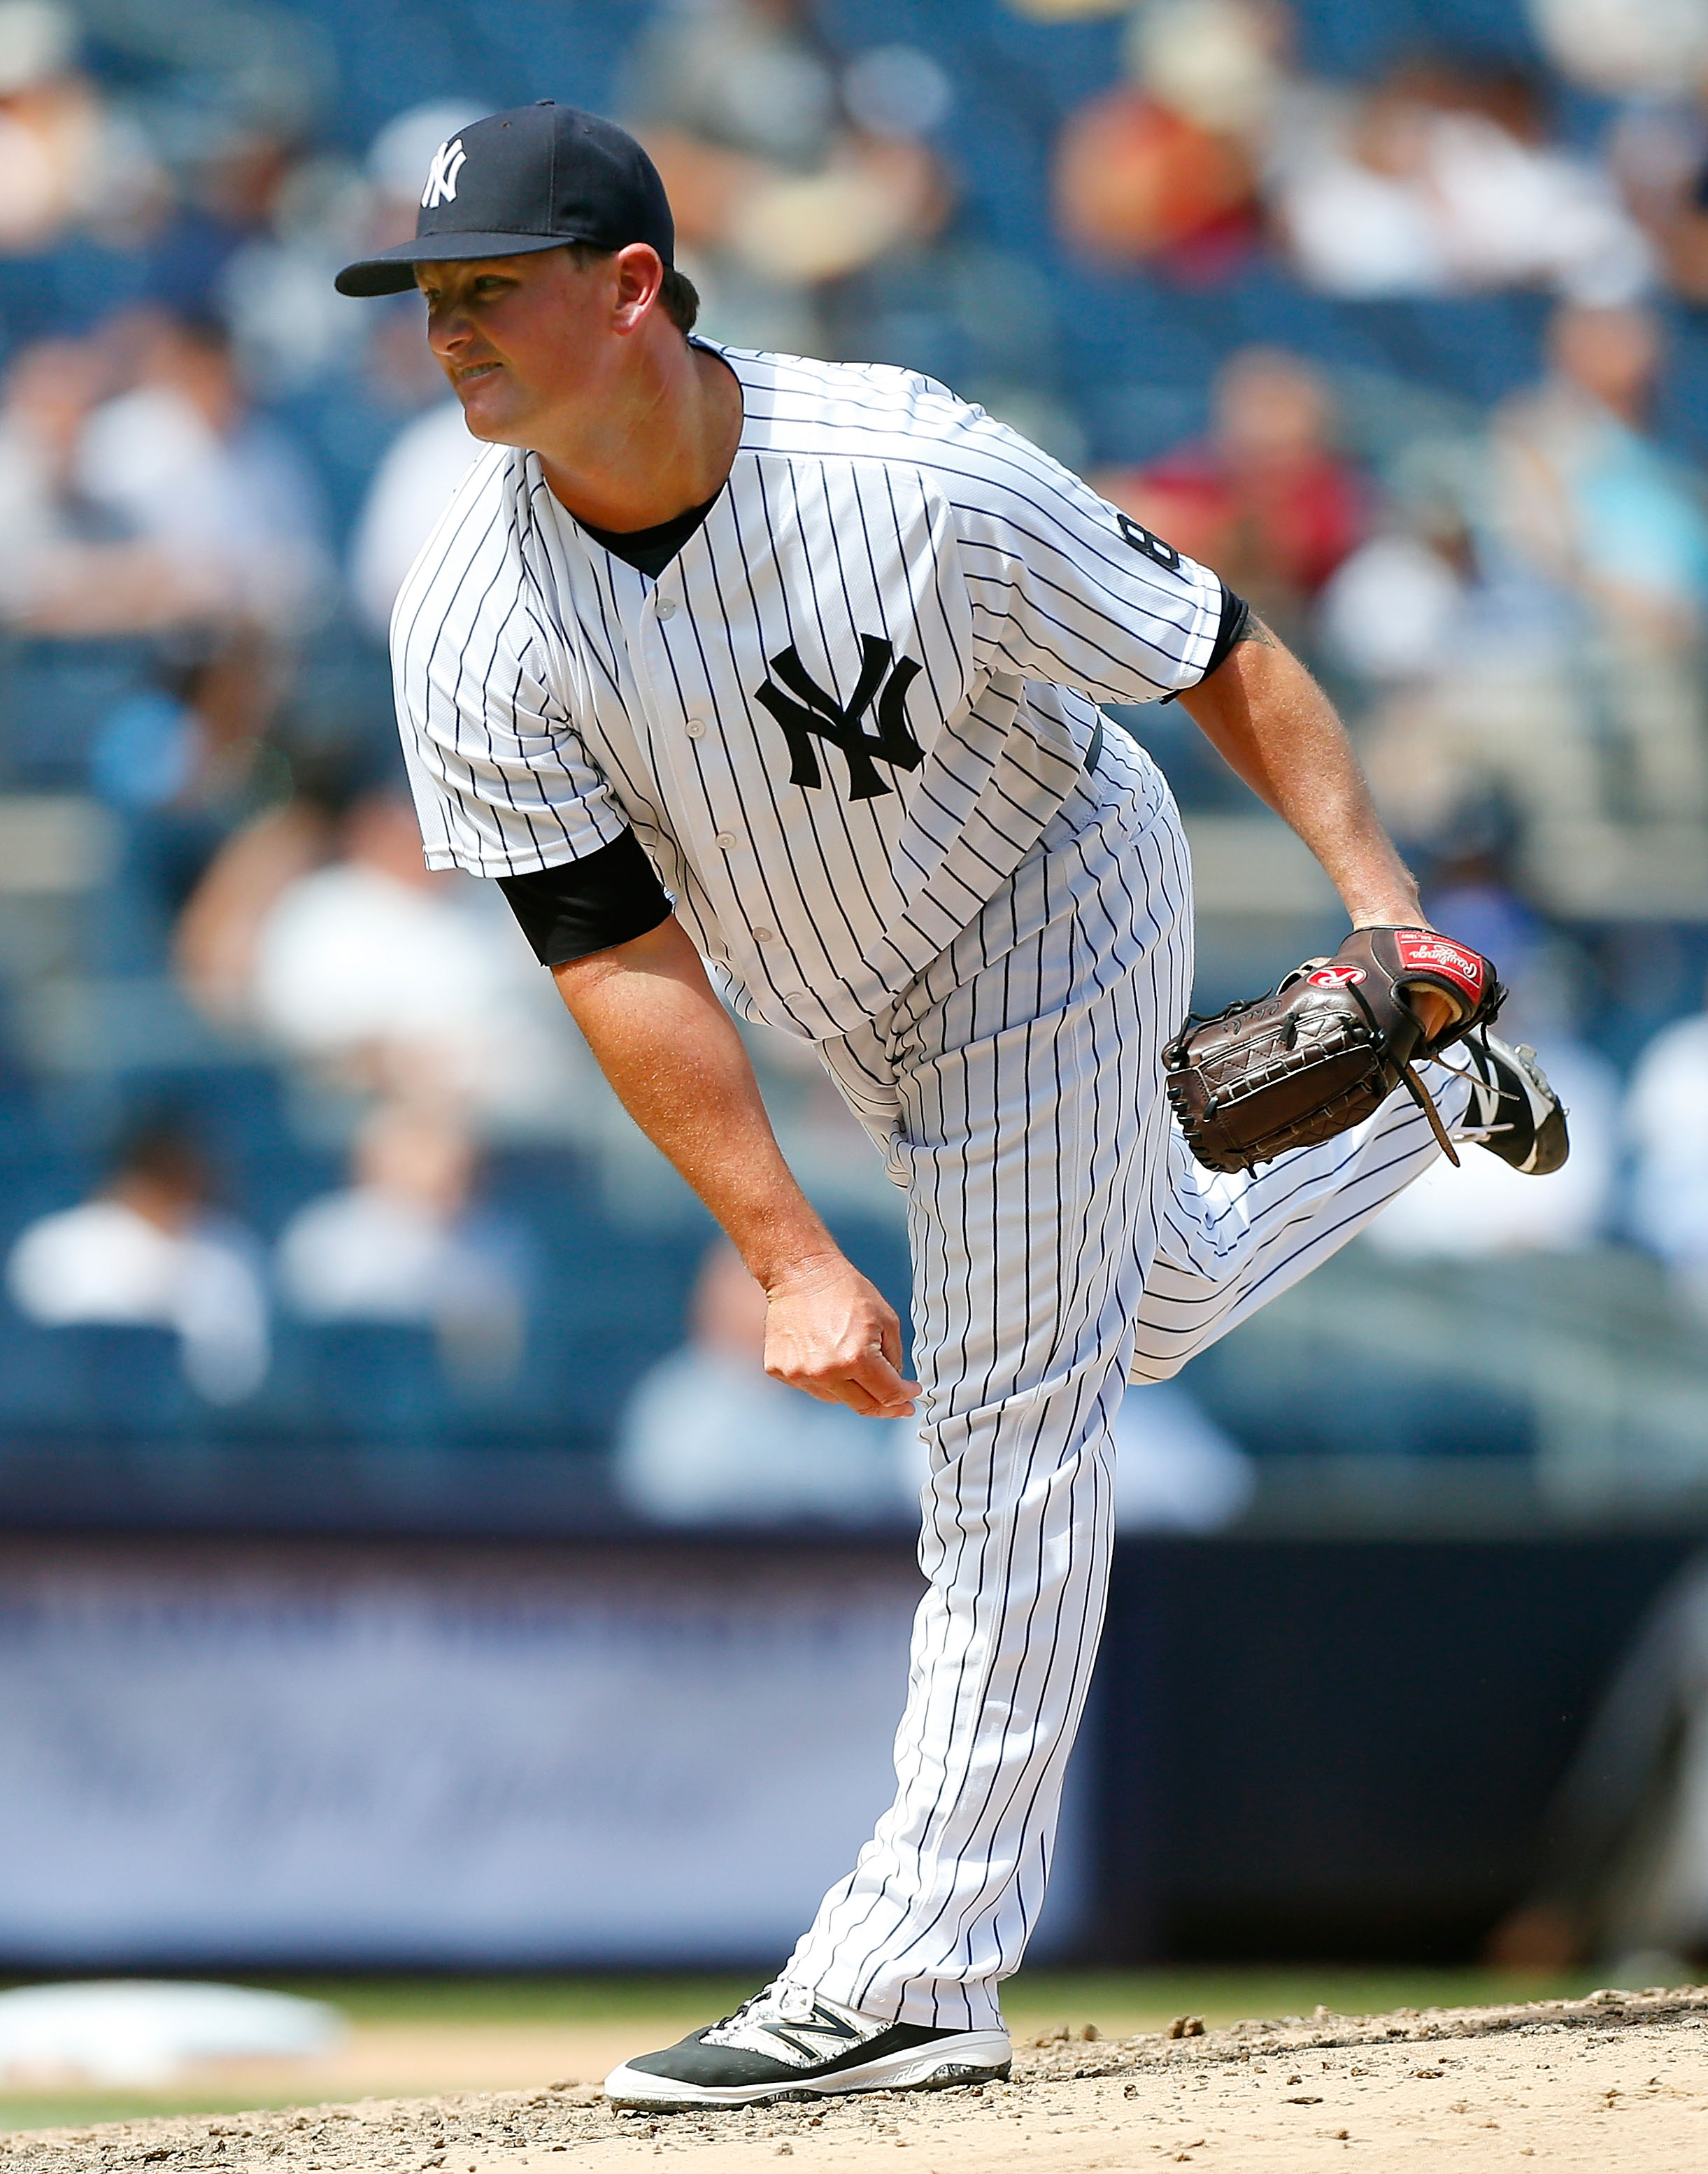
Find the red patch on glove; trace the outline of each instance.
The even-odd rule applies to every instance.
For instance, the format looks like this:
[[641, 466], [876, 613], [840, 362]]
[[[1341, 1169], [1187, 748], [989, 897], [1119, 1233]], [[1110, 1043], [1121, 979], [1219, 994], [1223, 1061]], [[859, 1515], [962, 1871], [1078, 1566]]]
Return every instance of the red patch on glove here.
[[1481, 1002], [1485, 988], [1486, 964], [1480, 955], [1432, 932], [1396, 931], [1395, 939], [1403, 968], [1415, 971], [1426, 971], [1439, 975], [1462, 991], [1473, 1008]]
[[1311, 973], [1306, 978], [1309, 986], [1319, 987], [1337, 987], [1360, 982], [1365, 979], [1365, 970], [1355, 966], [1326, 966]]

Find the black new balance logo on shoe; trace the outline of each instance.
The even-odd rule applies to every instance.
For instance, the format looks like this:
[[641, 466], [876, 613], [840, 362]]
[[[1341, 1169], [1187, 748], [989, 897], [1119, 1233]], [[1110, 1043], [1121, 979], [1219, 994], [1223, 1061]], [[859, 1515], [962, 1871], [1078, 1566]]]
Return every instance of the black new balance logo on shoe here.
[[[892, 643], [884, 636], [862, 635], [862, 668], [852, 696], [845, 706], [812, 680], [792, 645], [769, 661], [774, 678], [757, 690], [755, 698], [783, 728], [792, 760], [791, 784], [807, 788], [820, 787], [824, 781], [813, 740], [824, 739], [840, 750], [848, 764], [851, 798], [868, 799], [890, 792], [892, 787], [877, 774], [876, 760], [910, 772], [923, 760], [923, 752], [907, 722], [904, 711], [907, 689], [922, 668], [909, 657], [895, 658]], [[862, 722], [876, 699], [876, 732], [867, 733]]]
[[771, 2036], [781, 2039], [811, 2061], [823, 2061], [843, 2047], [860, 2043], [862, 2032], [820, 2004], [815, 2004], [810, 2018], [798, 2020], [790, 2019], [786, 2025], [773, 2023], [766, 2026]]

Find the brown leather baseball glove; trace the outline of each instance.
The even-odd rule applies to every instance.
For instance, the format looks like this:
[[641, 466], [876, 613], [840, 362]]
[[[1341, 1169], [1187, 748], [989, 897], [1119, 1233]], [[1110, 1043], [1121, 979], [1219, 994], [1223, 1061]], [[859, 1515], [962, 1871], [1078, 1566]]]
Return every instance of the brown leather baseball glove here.
[[[1396, 1088], [1403, 1084], [1425, 1111], [1449, 1159], [1458, 1160], [1414, 1067], [1494, 1019], [1505, 994], [1489, 960], [1467, 947], [1423, 927], [1376, 927], [1354, 931], [1332, 958], [1306, 960], [1266, 997], [1235, 1003], [1210, 1019], [1192, 1018], [1164, 1052], [1167, 1094], [1196, 1159], [1217, 1171], [1249, 1171], [1288, 1151], [1332, 1138], [1371, 1115]], [[1406, 993], [1413, 987], [1439, 990], [1453, 1002], [1456, 1015], [1448, 1027], [1429, 1038]]]

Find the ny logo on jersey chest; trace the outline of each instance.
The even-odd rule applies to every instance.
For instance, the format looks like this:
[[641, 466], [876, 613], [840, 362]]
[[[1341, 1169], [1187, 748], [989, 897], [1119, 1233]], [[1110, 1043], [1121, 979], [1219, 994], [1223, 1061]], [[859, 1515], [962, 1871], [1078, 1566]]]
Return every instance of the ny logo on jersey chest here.
[[[769, 661], [772, 678], [756, 691], [755, 698], [782, 727], [792, 760], [791, 784], [807, 788], [819, 788], [824, 781], [813, 741], [819, 738], [840, 749], [848, 765], [851, 798], [868, 800], [894, 790], [877, 772], [876, 761], [910, 772], [923, 760], [923, 751], [907, 723], [904, 708], [907, 690], [922, 667], [906, 656], [897, 659], [888, 638], [870, 634], [860, 635], [862, 663], [854, 691], [846, 706], [817, 684], [806, 671], [792, 644]], [[875, 700], [875, 732], [867, 732], [862, 722]]]

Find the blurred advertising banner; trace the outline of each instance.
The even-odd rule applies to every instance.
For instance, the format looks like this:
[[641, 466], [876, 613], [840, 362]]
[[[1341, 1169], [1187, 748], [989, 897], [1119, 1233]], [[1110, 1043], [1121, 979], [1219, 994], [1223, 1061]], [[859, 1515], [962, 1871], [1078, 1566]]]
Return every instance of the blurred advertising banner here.
[[230, 1544], [0, 1547], [0, 1962], [66, 1966], [206, 1960], [360, 1964], [689, 1964], [781, 1959], [830, 1881], [845, 1871], [891, 1792], [890, 1748], [905, 1685], [910, 1621], [921, 1583], [905, 1549], [364, 1549]]

